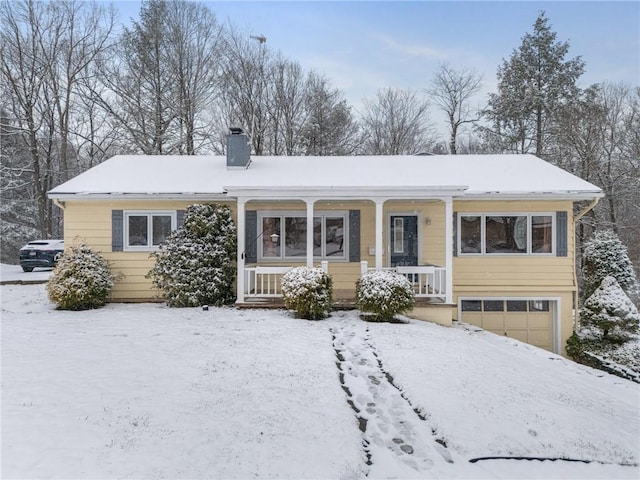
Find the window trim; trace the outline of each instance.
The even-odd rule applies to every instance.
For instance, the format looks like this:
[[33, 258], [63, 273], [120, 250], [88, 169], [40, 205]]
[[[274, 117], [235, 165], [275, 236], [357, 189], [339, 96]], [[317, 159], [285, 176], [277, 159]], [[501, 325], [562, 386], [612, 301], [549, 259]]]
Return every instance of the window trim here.
[[[157, 245], [151, 245], [153, 237], [153, 216], [169, 216], [171, 219], [171, 232], [175, 231], [177, 227], [177, 211], [175, 210], [158, 211], [146, 210], [125, 210], [123, 213], [123, 251], [133, 252], [140, 251], [148, 252], [151, 251], [157, 251], [160, 247]], [[147, 216], [147, 230], [148, 236], [147, 245], [129, 245], [129, 223], [128, 219], [132, 216]]]
[[[258, 262], [304, 262], [307, 255], [299, 256], [285, 256], [285, 250], [284, 243], [286, 236], [286, 218], [308, 218], [305, 210], [257, 210], [257, 223], [256, 234], [258, 239], [256, 242], [256, 254]], [[313, 212], [314, 219], [320, 217], [321, 219], [321, 229], [322, 241], [321, 245], [322, 255], [314, 255], [314, 260], [323, 260], [341, 262], [349, 262], [349, 210], [319, 210]], [[263, 218], [280, 217], [280, 256], [271, 256], [265, 257], [263, 253], [263, 242], [261, 238], [263, 234]], [[343, 222], [343, 238], [342, 255], [326, 255], [326, 218], [342, 218]]]
[[[509, 257], [518, 256], [545, 257], [551, 257], [556, 256], [557, 250], [556, 239], [557, 235], [556, 212], [457, 212], [457, 233], [456, 237], [457, 245], [457, 255], [468, 257], [488, 257], [505, 256]], [[499, 216], [514, 217], [523, 216], [527, 218], [527, 227], [526, 252], [518, 252], [510, 253], [506, 252], [486, 253], [486, 221], [487, 217], [501, 217]], [[542, 253], [532, 252], [533, 231], [532, 226], [532, 217], [538, 217], [540, 216], [547, 216], [551, 218], [551, 251]], [[463, 252], [462, 231], [462, 221], [463, 217], [480, 217], [480, 252]]]

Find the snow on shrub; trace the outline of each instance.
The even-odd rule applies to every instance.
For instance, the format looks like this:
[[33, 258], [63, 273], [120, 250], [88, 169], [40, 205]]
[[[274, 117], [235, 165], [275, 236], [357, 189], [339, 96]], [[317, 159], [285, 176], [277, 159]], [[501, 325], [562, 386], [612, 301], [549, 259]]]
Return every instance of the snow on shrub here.
[[405, 276], [389, 271], [381, 270], [366, 273], [356, 282], [356, 303], [358, 307], [365, 315], [365, 319], [373, 321], [392, 321], [396, 315], [406, 312], [413, 307], [415, 300], [413, 286]]
[[147, 276], [161, 292], [168, 305], [174, 307], [192, 307], [206, 304], [219, 306], [231, 303], [235, 298], [234, 288], [236, 271], [235, 262], [237, 240], [236, 229], [231, 216], [231, 211], [228, 207], [214, 204], [193, 204], [186, 209], [184, 224], [171, 234], [157, 252], [151, 254], [157, 261]]
[[328, 274], [320, 268], [302, 267], [295, 267], [283, 275], [281, 279], [281, 285], [284, 301], [287, 308], [296, 312], [297, 317], [312, 320], [316, 320], [324, 318], [328, 316], [332, 301], [332, 281]]
[[57, 304], [58, 308], [64, 310], [86, 310], [100, 307], [105, 304], [116, 278], [110, 270], [108, 261], [98, 253], [93, 251], [84, 242], [72, 246], [62, 255], [51, 275], [46, 287], [50, 300]]
[[598, 287], [606, 276], [614, 277], [622, 289], [634, 300], [638, 301], [638, 284], [631, 260], [628, 255], [627, 249], [614, 232], [610, 230], [596, 231], [591, 239], [585, 243], [583, 257], [583, 284], [582, 293], [584, 299], [588, 298]]
[[625, 293], [613, 276], [608, 276], [603, 279], [601, 284], [585, 302], [580, 315], [582, 326], [595, 328], [602, 333], [602, 339], [608, 339], [623, 342], [629, 339], [630, 335], [637, 332], [640, 321], [640, 315], [637, 309]]

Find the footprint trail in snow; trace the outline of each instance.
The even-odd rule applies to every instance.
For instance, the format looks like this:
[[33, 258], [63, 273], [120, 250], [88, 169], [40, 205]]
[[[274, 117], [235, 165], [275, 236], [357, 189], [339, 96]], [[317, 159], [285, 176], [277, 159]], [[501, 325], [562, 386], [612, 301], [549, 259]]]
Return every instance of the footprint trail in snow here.
[[429, 424], [428, 416], [413, 405], [407, 395], [394, 384], [392, 376], [384, 369], [383, 361], [368, 337], [368, 326], [364, 323], [353, 322], [345, 319], [339, 321], [331, 329], [340, 383], [347, 397], [347, 402], [354, 411], [362, 434], [364, 451], [369, 469], [375, 468], [377, 473], [402, 463], [411, 470], [417, 472], [433, 471], [434, 475], [449, 463], [453, 463], [451, 455], [446, 447], [446, 443]]

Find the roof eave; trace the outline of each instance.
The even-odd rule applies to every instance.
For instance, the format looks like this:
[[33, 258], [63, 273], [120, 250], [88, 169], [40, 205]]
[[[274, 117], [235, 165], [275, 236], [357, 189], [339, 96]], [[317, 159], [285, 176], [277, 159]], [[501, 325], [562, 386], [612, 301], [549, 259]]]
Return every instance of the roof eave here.
[[491, 191], [489, 192], [466, 192], [463, 200], [467, 201], [476, 200], [535, 200], [560, 201], [564, 200], [577, 201], [589, 201], [598, 198], [602, 198], [606, 195], [601, 191], [560, 191], [538, 192], [505, 192]]
[[48, 197], [53, 200], [65, 201], [74, 200], [142, 200], [146, 201], [169, 200], [185, 200], [189, 201], [194, 200], [206, 201], [227, 199], [229, 197], [224, 192], [216, 193], [122, 193], [118, 192], [110, 193], [79, 192], [75, 193], [65, 193], [49, 192]]

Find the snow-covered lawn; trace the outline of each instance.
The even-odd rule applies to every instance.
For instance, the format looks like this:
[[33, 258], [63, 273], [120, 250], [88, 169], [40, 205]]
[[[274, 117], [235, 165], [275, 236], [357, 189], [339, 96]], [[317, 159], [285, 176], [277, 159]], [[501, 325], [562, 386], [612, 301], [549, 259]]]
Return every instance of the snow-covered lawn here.
[[[416, 321], [408, 324], [368, 324], [358, 319], [356, 312], [337, 312], [329, 319], [317, 322], [298, 320], [281, 311], [218, 309], [172, 309], [159, 305], [112, 305], [90, 312], [57, 312], [47, 299], [43, 285], [3, 285], [2, 293], [2, 478], [324, 478], [333, 479], [384, 478], [636, 478], [640, 477], [640, 386], [524, 344], [473, 329], [441, 327]], [[502, 459], [469, 461], [486, 457], [531, 457], [568, 459], [553, 461]]]

